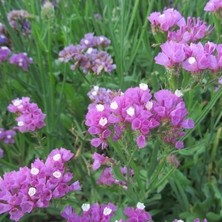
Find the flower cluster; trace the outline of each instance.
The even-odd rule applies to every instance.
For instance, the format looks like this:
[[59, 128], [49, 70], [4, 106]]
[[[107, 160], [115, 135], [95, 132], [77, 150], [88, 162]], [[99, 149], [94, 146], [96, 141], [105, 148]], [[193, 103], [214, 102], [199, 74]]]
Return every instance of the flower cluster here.
[[205, 11], [216, 12], [217, 12], [222, 9], [222, 1], [220, 0], [210, 0], [206, 5], [204, 9]]
[[[95, 203], [91, 205], [87, 203], [86, 203], [82, 205], [82, 214], [80, 217], [71, 206], [67, 206], [61, 214], [61, 216], [67, 220], [67, 222], [101, 222], [101, 221], [106, 222], [110, 222], [111, 220], [115, 215], [114, 214], [116, 210], [117, 212], [117, 207], [113, 204], [111, 203], [98, 205], [100, 204], [96, 203]], [[118, 222], [130, 222], [134, 221], [141, 222], [151, 222], [152, 220], [151, 215], [147, 212], [145, 210], [145, 205], [142, 203], [138, 202], [137, 207], [135, 208], [131, 207], [127, 207], [124, 209], [124, 213], [127, 219], [123, 219], [115, 220]]]
[[9, 12], [7, 16], [8, 18], [9, 23], [13, 29], [17, 30], [15, 31], [20, 31], [25, 35], [29, 34], [31, 32], [30, 21], [29, 23], [28, 18], [30, 18], [30, 14], [27, 11], [23, 10], [13, 10]]
[[207, 24], [199, 18], [192, 17], [188, 17], [186, 23], [180, 26], [179, 27], [177, 30], [172, 31], [168, 31], [168, 41], [182, 42], [185, 43], [195, 42], [201, 39], [202, 39], [211, 33], [212, 29], [212, 27], [211, 26], [207, 26]]
[[86, 115], [86, 120], [85, 124], [89, 127], [88, 132], [96, 137], [91, 140], [91, 144], [95, 147], [101, 146], [102, 150], [108, 146], [107, 139], [112, 136], [113, 140], [117, 140], [121, 138], [125, 130], [132, 130], [136, 136], [136, 141], [139, 148], [142, 148], [146, 146], [146, 140], [153, 129], [160, 133], [164, 141], [174, 144], [178, 148], [182, 148], [184, 143], [178, 139], [184, 135], [184, 129], [194, 128], [194, 123], [191, 119], [187, 119], [187, 112], [184, 101], [181, 96], [181, 92], [177, 90], [175, 93], [168, 90], [161, 90], [155, 93], [153, 99], [147, 84], [141, 83], [140, 87], [130, 88], [125, 91], [122, 95], [114, 97], [112, 101], [108, 104], [96, 104], [88, 106], [88, 112]]
[[25, 71], [28, 71], [29, 65], [33, 62], [32, 58], [28, 57], [27, 54], [28, 53], [24, 53], [12, 54], [11, 56], [11, 50], [6, 46], [1, 46], [0, 49], [0, 63], [8, 61], [11, 64], [13, 64], [17, 66]]
[[160, 14], [160, 12], [153, 12], [149, 17], [148, 15], [148, 20], [151, 22], [152, 28], [155, 32], [161, 30], [159, 31], [165, 32], [167, 33], [168, 41], [184, 42], [188, 43], [190, 42], [194, 42], [203, 38], [208, 35], [209, 35], [212, 30], [211, 26], [207, 26], [207, 24], [199, 18], [192, 17], [188, 17], [187, 20], [176, 10], [172, 8], [168, 9], [167, 9], [162, 13], [164, 14]]
[[185, 23], [185, 21], [182, 15], [176, 10], [172, 8], [164, 10], [162, 14], [159, 12], [154, 12], [149, 16], [146, 18], [151, 22], [153, 30], [157, 30], [159, 29], [165, 32], [166, 32], [172, 28], [186, 24]]
[[181, 67], [185, 70], [194, 73], [198, 73], [205, 70], [209, 70], [215, 72], [219, 72], [222, 68], [222, 44], [217, 44], [210, 42], [208, 42], [204, 45], [200, 42], [196, 44], [192, 43], [188, 45], [184, 43], [178, 43], [173, 41], [169, 41], [161, 45], [162, 52], [159, 53], [155, 58], [156, 63], [164, 66], [167, 68]]
[[67, 194], [68, 192], [78, 190], [80, 189], [79, 182], [70, 183], [73, 177], [72, 173], [70, 173], [65, 165], [65, 163], [71, 159], [73, 155], [70, 151], [63, 148], [58, 149], [54, 149], [49, 155], [44, 164], [43, 160], [37, 159], [31, 164], [31, 168], [25, 167], [20, 168], [19, 171], [12, 171], [4, 174], [2, 179], [0, 177], [0, 214], [8, 212], [11, 220], [18, 221], [22, 218], [25, 213], [29, 213], [36, 208], [44, 208], [48, 207], [51, 200], [55, 198], [60, 198]]
[[3, 128], [0, 128], [0, 141], [2, 141], [6, 144], [13, 144], [15, 142], [14, 140], [15, 134], [16, 136], [16, 131], [12, 129], [8, 130], [4, 130]]
[[85, 35], [83, 39], [81, 39], [80, 44], [74, 45], [70, 45], [66, 47], [61, 51], [59, 53], [59, 61], [67, 63], [68, 62], [72, 62], [71, 69], [75, 71], [78, 67], [79, 68], [85, 73], [93, 73], [98, 75], [103, 71], [109, 73], [111, 73], [116, 67], [110, 55], [105, 51], [100, 49], [101, 48], [105, 48], [110, 45], [110, 40], [103, 36], [94, 36], [94, 34], [90, 33], [89, 33]]
[[104, 88], [97, 86], [93, 86], [93, 87], [87, 94], [90, 100], [91, 100], [91, 104], [109, 104], [114, 97], [118, 95], [121, 95], [121, 91], [113, 91], [109, 89]]
[[40, 108], [38, 108], [38, 105], [34, 103], [30, 103], [30, 98], [28, 97], [23, 97], [22, 99], [16, 98], [18, 99], [12, 100], [12, 102], [8, 107], [8, 111], [12, 113], [15, 113], [19, 116], [16, 118], [17, 124], [17, 129], [21, 132], [25, 132], [34, 131], [37, 129], [39, 129], [45, 126], [45, 124], [44, 120], [46, 116], [47, 115], [43, 114]]

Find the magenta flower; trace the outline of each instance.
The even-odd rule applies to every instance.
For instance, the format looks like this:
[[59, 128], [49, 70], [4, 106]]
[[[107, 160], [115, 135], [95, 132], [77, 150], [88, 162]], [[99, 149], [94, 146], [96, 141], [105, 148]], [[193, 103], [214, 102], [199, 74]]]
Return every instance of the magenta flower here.
[[70, 206], [68, 206], [61, 212], [61, 216], [67, 220], [69, 222], [92, 222], [90, 221], [99, 222], [110, 222], [112, 217], [114, 216], [114, 213], [117, 209], [115, 205], [111, 203], [98, 205], [100, 204], [96, 203], [95, 203], [91, 205], [87, 203], [84, 203], [81, 208], [82, 208], [82, 211], [81, 215], [76, 214], [75, 210]]
[[18, 221], [22, 218], [25, 213], [29, 213], [36, 208], [44, 208], [48, 207], [51, 200], [55, 198], [59, 198], [63, 196], [72, 191], [78, 190], [80, 189], [79, 182], [77, 181], [73, 183], [71, 182], [73, 175], [68, 170], [64, 164], [73, 157], [73, 154], [69, 151], [63, 148], [52, 150], [45, 163], [37, 158], [32, 164], [31, 168], [25, 167], [20, 168], [19, 171], [6, 172], [0, 180], [0, 214], [5, 213], [10, 213], [10, 220]]
[[203, 38], [208, 35], [209, 35], [212, 30], [212, 28], [213, 27], [209, 26], [199, 18], [196, 19], [195, 17], [188, 17], [187, 20], [186, 24], [183, 25], [179, 27], [179, 29], [175, 31], [169, 31], [168, 34], [168, 41], [173, 41], [183, 43], [188, 43], [192, 42], [192, 43]]
[[156, 63], [164, 66], [167, 68], [172, 68], [173, 66], [180, 65], [186, 58], [187, 45], [186, 45], [182, 43], [178, 43], [171, 41], [170, 41], [161, 45], [162, 52], [161, 52], [155, 57], [155, 61]]
[[19, 67], [23, 69], [24, 71], [28, 71], [29, 65], [33, 62], [32, 58], [28, 57], [27, 54], [28, 53], [21, 53], [17, 54], [13, 54], [10, 58], [9, 62], [12, 64], [14, 64]]
[[47, 115], [43, 114], [40, 108], [38, 108], [37, 104], [33, 103], [30, 103], [30, 98], [28, 97], [23, 97], [22, 99], [16, 98], [18, 99], [12, 100], [12, 105], [11, 103], [8, 107], [8, 111], [13, 113], [17, 113], [18, 115], [17, 119], [16, 117], [17, 125], [17, 129], [21, 132], [27, 132], [31, 131], [32, 132], [36, 130], [36, 129], [40, 129], [45, 126], [45, 124], [44, 120], [46, 116]]
[[181, 14], [176, 10], [172, 8], [171, 8], [163, 11], [163, 14], [162, 14], [159, 12], [155, 12], [151, 13], [151, 15], [146, 18], [151, 22], [151, 24], [154, 29], [159, 29], [158, 28], [163, 31], [166, 32], [168, 31], [175, 26], [180, 26], [185, 24], [185, 21]]
[[204, 8], [205, 11], [215, 12], [219, 11], [222, 7], [222, 1], [220, 0], [210, 0], [206, 5]]
[[189, 47], [190, 51], [189, 54], [186, 59], [183, 63], [182, 66], [185, 70], [195, 73], [197, 73], [208, 68], [210, 66], [209, 55], [209, 54], [205, 52], [204, 47], [201, 43], [195, 44], [191, 43]]

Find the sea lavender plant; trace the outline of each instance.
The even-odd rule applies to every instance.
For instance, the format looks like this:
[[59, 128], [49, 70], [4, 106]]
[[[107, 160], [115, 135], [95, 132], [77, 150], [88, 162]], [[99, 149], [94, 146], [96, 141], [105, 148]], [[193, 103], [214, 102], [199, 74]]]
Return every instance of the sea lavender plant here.
[[46, 115], [42, 113], [41, 109], [39, 108], [37, 104], [33, 103], [30, 103], [30, 98], [28, 97], [23, 97], [20, 99], [18, 98], [14, 100], [12, 100], [12, 102], [8, 107], [8, 111], [12, 113], [16, 113], [17, 115], [16, 122], [17, 120], [17, 125], [16, 129], [20, 131], [21, 132], [27, 132], [31, 131], [32, 132], [36, 130], [36, 129], [40, 129], [45, 126], [45, 124], [44, 120], [46, 116]]
[[69, 172], [67, 167], [65, 165], [74, 155], [70, 151], [63, 148], [57, 149], [51, 151], [46, 160], [44, 164], [43, 160], [37, 159], [31, 164], [31, 168], [26, 167], [22, 167], [17, 171], [12, 171], [4, 174], [2, 179], [0, 177], [0, 214], [9, 212], [11, 220], [18, 221], [24, 216], [24, 214], [32, 212], [35, 208], [47, 208], [51, 200], [55, 198], [60, 198], [72, 191], [80, 190], [79, 182], [77, 181], [73, 183], [71, 181], [73, 177], [73, 174]]
[[72, 62], [71, 69], [73, 70], [77, 70], [75, 69], [80, 68], [85, 74], [89, 73], [93, 73], [97, 75], [98, 75], [103, 71], [107, 73], [111, 73], [116, 67], [110, 55], [105, 51], [100, 49], [101, 48], [106, 48], [109, 44], [110, 46], [110, 40], [103, 36], [94, 36], [94, 34], [90, 33], [89, 33], [85, 35], [83, 39], [81, 39], [80, 44], [74, 45], [70, 45], [66, 47], [61, 51], [59, 53], [59, 61], [62, 62]]
[[25, 71], [28, 71], [29, 66], [33, 61], [31, 57], [28, 57], [27, 53], [20, 53], [16, 54], [13, 54], [10, 58], [9, 62], [12, 64], [16, 65], [17, 66]]
[[31, 30], [30, 23], [28, 19], [29, 17], [30, 19], [30, 15], [27, 11], [23, 10], [13, 10], [9, 12], [7, 16], [8, 18], [9, 23], [13, 29], [17, 30], [15, 31], [20, 31], [21, 33], [25, 35], [30, 34]]
[[140, 84], [140, 87], [130, 88], [126, 90], [126, 92], [119, 96], [114, 97], [112, 101], [108, 104], [89, 105], [85, 123], [88, 127], [88, 132], [95, 137], [91, 141], [92, 146], [96, 147], [100, 147], [104, 150], [108, 145], [107, 141], [109, 137], [113, 136], [113, 140], [117, 140], [121, 138], [125, 130], [132, 130], [136, 136], [136, 141], [139, 148], [145, 147], [147, 138], [154, 129], [159, 132], [165, 142], [173, 144], [176, 148], [183, 148], [183, 143], [178, 139], [182, 136], [184, 136], [184, 129], [189, 129], [194, 127], [194, 122], [186, 117], [188, 113], [186, 109], [185, 104], [181, 96], [182, 95], [179, 90], [174, 93], [169, 90], [160, 90], [154, 94], [154, 99], [152, 100], [152, 96], [148, 87], [146, 84]]

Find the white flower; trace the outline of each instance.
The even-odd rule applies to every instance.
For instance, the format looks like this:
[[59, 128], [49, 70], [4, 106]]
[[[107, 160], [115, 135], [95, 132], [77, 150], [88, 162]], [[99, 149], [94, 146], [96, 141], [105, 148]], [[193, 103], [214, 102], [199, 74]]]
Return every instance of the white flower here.
[[103, 211], [103, 215], [105, 215], [106, 216], [111, 214], [112, 211], [113, 210], [107, 207], [105, 207]]
[[128, 115], [132, 117], [132, 115], [133, 117], [135, 113], [135, 109], [133, 107], [129, 107], [126, 111]]
[[90, 204], [85, 203], [81, 205], [83, 206], [81, 207], [84, 212], [85, 210], [85, 212], [89, 210], [90, 208]]
[[104, 126], [108, 123], [108, 122], [107, 118], [103, 118], [103, 116], [99, 121], [99, 125]]

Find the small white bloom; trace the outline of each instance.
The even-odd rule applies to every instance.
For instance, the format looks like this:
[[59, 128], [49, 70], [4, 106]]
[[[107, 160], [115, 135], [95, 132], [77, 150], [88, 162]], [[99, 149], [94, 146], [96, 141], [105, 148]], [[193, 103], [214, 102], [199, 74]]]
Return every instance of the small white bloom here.
[[133, 117], [135, 113], [135, 109], [133, 107], [129, 107], [126, 111], [128, 115], [132, 117], [132, 115]]
[[103, 215], [105, 215], [106, 216], [111, 214], [112, 211], [113, 210], [107, 207], [105, 207], [103, 211]]
[[24, 122], [22, 121], [18, 121], [18, 125], [17, 123], [18, 126], [23, 126], [24, 124]]
[[1, 49], [6, 50], [10, 49], [9, 48], [5, 46], [2, 46]]
[[100, 112], [104, 111], [104, 105], [101, 104], [97, 104], [96, 107], [97, 111]]
[[53, 158], [54, 161], [57, 161], [61, 159], [61, 154], [57, 153], [59, 154], [54, 155]]
[[147, 110], [151, 110], [153, 106], [153, 102], [149, 101], [148, 101], [145, 106]]
[[88, 42], [90, 41], [86, 40], [83, 42], [87, 45], [90, 43]]
[[188, 59], [188, 63], [191, 65], [195, 63], [196, 61], [195, 57], [191, 57]]
[[83, 211], [87, 212], [90, 208], [90, 204], [86, 203], [82, 204], [82, 207], [81, 207]]
[[31, 172], [32, 175], [38, 175], [39, 171], [39, 169], [34, 167], [33, 167], [30, 172]]
[[34, 196], [36, 193], [36, 189], [34, 187], [30, 187], [28, 193], [30, 197]]
[[17, 100], [12, 101], [13, 105], [17, 106], [21, 104], [22, 102], [23, 101], [19, 99], [15, 99]]
[[99, 38], [101, 42], [104, 41], [104, 37], [99, 37]]
[[11, 139], [13, 137], [11, 135], [7, 135], [7, 139]]
[[62, 175], [60, 171], [55, 171], [53, 174], [54, 177], [58, 179], [62, 176], [60, 175]]
[[185, 222], [182, 220], [177, 220], [177, 222]]
[[175, 95], [178, 97], [182, 97], [183, 95], [182, 91], [181, 91], [177, 89], [175, 92]]
[[116, 101], [115, 101], [111, 103], [110, 106], [111, 109], [116, 110], [118, 107], [118, 105]]
[[99, 121], [99, 125], [104, 126], [108, 123], [108, 122], [107, 118], [103, 118], [103, 116]]
[[91, 48], [87, 48], [89, 49], [85, 52], [88, 54], [91, 54], [93, 50], [94, 49], [90, 47]]
[[149, 89], [148, 88], [148, 85], [144, 83], [140, 83], [139, 85], [140, 89], [145, 90]]
[[145, 209], [145, 205], [143, 203], [139, 202], [137, 204], [137, 209], [144, 210]]

